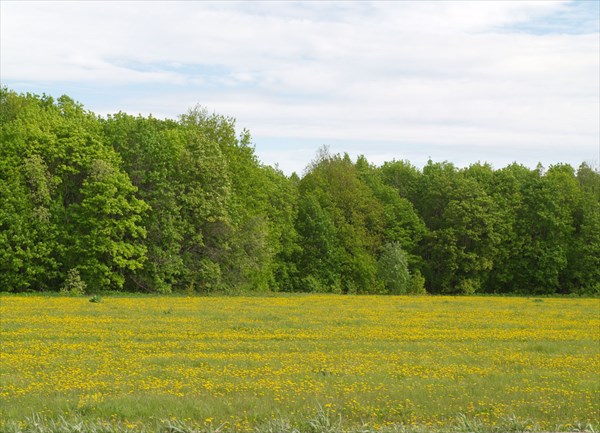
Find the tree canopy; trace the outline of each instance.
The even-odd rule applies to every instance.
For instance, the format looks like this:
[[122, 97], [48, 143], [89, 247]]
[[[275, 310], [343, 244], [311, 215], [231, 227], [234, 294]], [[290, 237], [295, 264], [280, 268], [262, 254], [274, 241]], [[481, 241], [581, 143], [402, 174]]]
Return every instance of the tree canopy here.
[[498, 169], [479, 163], [461, 169], [448, 162], [430, 162], [421, 169], [399, 159], [375, 166], [362, 156], [354, 161], [346, 154], [332, 154], [322, 147], [302, 177], [286, 174], [257, 160], [249, 131], [236, 131], [235, 120], [195, 107], [175, 120], [118, 113], [101, 118], [66, 96], [58, 98], [18, 93], [5, 88], [0, 91], [0, 291], [57, 291], [76, 276], [90, 291], [117, 290], [151, 292], [316, 291], [320, 292], [401, 294], [423, 292], [453, 294], [494, 293], [543, 294], [600, 294], [600, 173], [585, 163], [577, 168], [562, 164], [531, 169], [517, 163]]

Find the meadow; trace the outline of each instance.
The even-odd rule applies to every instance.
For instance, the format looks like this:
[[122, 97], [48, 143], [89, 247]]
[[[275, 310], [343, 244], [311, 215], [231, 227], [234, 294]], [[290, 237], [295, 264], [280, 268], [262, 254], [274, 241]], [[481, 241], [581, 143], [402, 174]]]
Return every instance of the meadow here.
[[597, 431], [600, 420], [600, 301], [596, 299], [472, 297], [415, 297], [304, 295], [261, 297], [106, 297], [94, 304], [85, 297], [29, 296], [0, 296], [1, 336], [0, 391], [1, 431], [25, 431], [37, 420], [77, 420], [103, 425], [121, 425], [125, 431], [139, 431], [161, 425], [193, 426], [204, 431], [252, 431], [276, 423], [294, 426], [319, 415], [348, 429], [356, 428], [381, 430], [407, 428], [441, 431], [462, 424], [465, 430], [491, 431], [497, 428], [515, 431]]

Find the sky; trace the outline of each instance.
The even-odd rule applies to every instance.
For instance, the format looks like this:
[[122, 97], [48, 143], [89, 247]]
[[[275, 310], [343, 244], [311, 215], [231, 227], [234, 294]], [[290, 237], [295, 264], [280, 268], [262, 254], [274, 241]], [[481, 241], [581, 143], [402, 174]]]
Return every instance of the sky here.
[[0, 1], [0, 82], [14, 91], [58, 96], [66, 94], [101, 116], [118, 111], [174, 119], [196, 105], [235, 119], [237, 128], [250, 130], [257, 155], [264, 164], [276, 165], [287, 174], [301, 174], [323, 144], [332, 152], [365, 155], [374, 165], [393, 160], [408, 160], [419, 168], [429, 161], [449, 161], [461, 167], [480, 161], [501, 168], [515, 161], [528, 166], [568, 163], [576, 167], [583, 162], [600, 167], [600, 0], [556, 1], [438, 1], [332, 2], [60, 1]]

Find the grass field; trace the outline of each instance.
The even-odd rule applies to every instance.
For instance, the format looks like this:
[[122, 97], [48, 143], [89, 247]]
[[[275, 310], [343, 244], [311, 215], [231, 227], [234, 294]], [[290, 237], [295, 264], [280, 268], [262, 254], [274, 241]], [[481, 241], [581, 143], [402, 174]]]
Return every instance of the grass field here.
[[36, 296], [0, 296], [1, 332], [1, 431], [25, 431], [35, 420], [73, 419], [103, 425], [114, 424], [133, 431], [167, 423], [213, 430], [251, 431], [277, 422], [298, 425], [316, 416], [343, 423], [344, 428], [397, 429], [401, 426], [432, 430], [454, 429], [492, 431], [495, 426], [515, 431], [598, 430], [600, 405], [600, 300], [467, 297], [367, 297], [302, 295], [267, 297], [107, 297], [95, 304], [86, 299]]

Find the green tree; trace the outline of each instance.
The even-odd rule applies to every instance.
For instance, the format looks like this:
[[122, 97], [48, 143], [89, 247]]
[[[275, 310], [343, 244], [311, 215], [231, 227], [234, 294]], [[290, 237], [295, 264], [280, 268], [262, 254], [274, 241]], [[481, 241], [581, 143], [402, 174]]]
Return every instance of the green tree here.
[[[360, 293], [377, 292], [379, 288], [377, 275], [376, 255], [382, 242], [384, 226], [383, 207], [366, 184], [361, 180], [357, 169], [348, 156], [330, 155], [323, 148], [316, 160], [310, 165], [308, 171], [299, 184], [300, 201], [303, 197], [311, 196], [318, 201], [320, 208], [325, 212], [335, 228], [337, 251], [336, 260], [338, 265], [331, 271], [339, 277], [342, 293]], [[298, 229], [299, 234], [308, 235], [302, 230]], [[301, 245], [307, 242], [303, 240], [299, 241]]]
[[410, 289], [411, 278], [408, 267], [407, 255], [402, 248], [400, 244], [396, 242], [383, 244], [378, 262], [378, 276], [384, 285], [386, 293], [398, 295], [407, 293]]
[[498, 259], [498, 264], [491, 276], [491, 281], [498, 287], [498, 291], [511, 292], [549, 294], [561, 291], [560, 275], [567, 269], [568, 253], [568, 244], [573, 232], [573, 219], [577, 201], [577, 188], [571, 168], [567, 166], [557, 166], [544, 173], [540, 165], [535, 171], [519, 165], [514, 164], [496, 172], [496, 196], [504, 210]]
[[185, 141], [177, 123], [172, 121], [162, 121], [151, 117], [133, 116], [122, 113], [108, 116], [103, 122], [105, 139], [123, 159], [123, 166], [137, 190], [136, 196], [143, 200], [150, 206], [150, 210], [145, 213], [143, 223], [147, 233], [145, 242], [147, 259], [143, 268], [126, 274], [125, 287], [129, 290], [169, 293], [176, 284], [185, 284], [180, 280], [185, 271], [182, 255], [183, 232], [182, 211], [179, 182], [176, 178], [176, 168], [181, 160], [185, 145]]
[[[123, 268], [134, 268], [143, 262], [143, 249], [137, 235], [142, 233], [137, 225], [140, 215], [144, 210], [144, 204], [136, 201], [128, 176], [120, 168], [118, 155], [104, 143], [101, 128], [97, 117], [66, 96], [56, 99], [31, 95], [20, 95], [2, 88], [2, 145], [0, 153], [0, 164], [3, 168], [1, 187], [3, 203], [0, 222], [3, 228], [0, 240], [4, 256], [3, 283], [10, 284], [11, 290], [58, 290], [67, 277], [67, 271], [81, 267], [89, 272], [87, 276], [100, 285], [110, 281], [114, 288], [121, 286]], [[92, 210], [95, 205], [105, 205], [116, 221], [106, 222], [101, 210]], [[98, 254], [93, 265], [87, 250], [94, 251], [97, 245], [104, 245], [95, 250]], [[94, 197], [104, 192], [105, 202]], [[86, 240], [84, 235], [94, 232], [95, 236]]]
[[361, 156], [357, 161], [356, 166], [362, 181], [366, 184], [383, 207], [383, 229], [382, 234], [383, 238], [379, 243], [398, 243], [407, 254], [409, 268], [422, 268], [422, 261], [420, 256], [419, 245], [428, 231], [426, 226], [415, 210], [412, 204], [408, 199], [401, 196], [398, 188], [400, 184], [388, 185], [384, 181], [383, 171], [369, 164], [365, 158]]
[[307, 195], [300, 198], [296, 227], [299, 238], [299, 247], [294, 258], [297, 264], [297, 268], [302, 270], [302, 275], [298, 277], [294, 285], [296, 290], [303, 291], [336, 292], [341, 290], [340, 261], [343, 253], [339, 244], [334, 223], [328, 213], [324, 211], [317, 199], [311, 195]]
[[532, 170], [515, 163], [498, 171], [481, 162], [460, 170], [450, 163], [428, 163], [421, 171], [406, 161], [390, 161], [377, 168], [361, 156], [354, 163], [348, 155], [331, 155], [324, 146], [301, 179], [259, 163], [248, 130], [237, 134], [234, 120], [196, 107], [175, 121], [117, 113], [102, 120], [68, 97], [21, 95], [2, 87], [0, 97], [0, 282], [4, 291], [55, 290], [62, 286], [87, 285], [92, 291], [105, 288], [162, 292], [185, 288], [196, 291], [231, 290], [294, 290], [354, 293], [422, 293], [424, 283], [433, 293], [600, 293], [600, 173], [583, 163], [577, 171], [565, 164]]
[[600, 291], [600, 173], [594, 170], [588, 165], [584, 163], [579, 168], [575, 178], [572, 171], [567, 168], [563, 168], [563, 183], [567, 184], [566, 192], [575, 199], [572, 203], [572, 234], [568, 237], [567, 248], [567, 266], [559, 277], [561, 290], [573, 293], [598, 295]]
[[394, 160], [390, 162], [385, 162], [380, 168], [382, 179], [385, 184], [395, 189], [401, 197], [408, 200], [414, 204], [418, 200], [419, 188], [419, 184], [422, 174], [420, 170], [408, 161], [398, 161]]
[[49, 195], [45, 165], [39, 154], [26, 159], [18, 166], [11, 166], [3, 154], [0, 158], [0, 285], [6, 290], [12, 291], [33, 290], [51, 290], [51, 281], [56, 279], [59, 265], [53, 254], [57, 247], [56, 230], [51, 220]]
[[133, 271], [142, 267], [145, 259], [146, 248], [142, 241], [146, 234], [146, 230], [141, 224], [142, 216], [149, 208], [147, 204], [135, 197], [136, 188], [132, 186], [127, 175], [104, 160], [93, 160], [89, 168], [89, 175], [84, 181], [81, 188], [82, 201], [70, 207], [69, 212], [72, 223], [68, 234], [74, 247], [69, 250], [70, 263], [77, 263], [75, 268], [79, 270], [84, 281], [93, 288], [106, 289], [106, 288], [121, 289], [125, 281], [125, 270]]
[[212, 290], [224, 285], [222, 267], [229, 247], [229, 237], [232, 230], [230, 216], [228, 208], [231, 197], [231, 185], [227, 170], [227, 162], [218, 144], [196, 124], [183, 122], [185, 128], [183, 135], [184, 145], [181, 156], [175, 169], [174, 180], [181, 211], [180, 229], [182, 236], [181, 255], [184, 266], [182, 278], [186, 285], [194, 284], [202, 291]]
[[467, 171], [460, 172], [450, 163], [435, 164], [430, 161], [424, 169], [419, 186], [419, 198], [415, 203], [427, 225], [429, 232], [422, 245], [423, 256], [426, 262], [426, 277], [432, 291], [470, 294], [485, 290], [485, 284], [493, 267], [497, 246], [499, 242], [495, 227], [498, 219], [498, 214], [492, 199], [474, 177], [470, 177]]
[[[263, 166], [256, 157], [249, 132], [244, 130], [237, 136], [233, 119], [217, 115], [210, 115], [204, 110], [197, 107], [181, 118], [181, 124], [190, 125], [209, 141], [217, 145], [224, 159], [223, 179], [227, 179], [229, 192], [226, 199], [222, 203], [230, 222], [226, 237], [213, 245], [227, 245], [220, 258], [220, 264], [223, 269], [223, 281], [227, 287], [249, 290], [279, 290], [285, 288], [290, 289], [294, 266], [286, 262], [294, 253], [296, 247], [296, 237], [293, 224], [296, 210], [296, 186], [278, 170]], [[217, 228], [218, 233], [224, 233], [224, 224], [219, 224]]]

